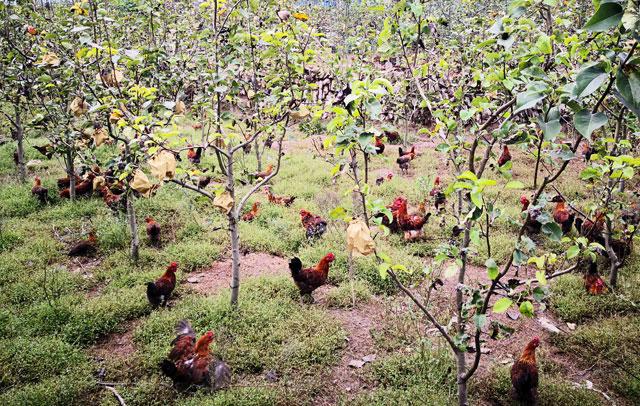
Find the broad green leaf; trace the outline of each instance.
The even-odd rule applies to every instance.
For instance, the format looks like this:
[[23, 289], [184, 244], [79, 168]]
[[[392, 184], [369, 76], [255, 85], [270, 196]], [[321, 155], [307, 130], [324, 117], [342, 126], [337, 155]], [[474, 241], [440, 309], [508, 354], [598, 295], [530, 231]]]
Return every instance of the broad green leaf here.
[[568, 259], [572, 259], [577, 256], [580, 252], [580, 248], [576, 245], [572, 245], [566, 252], [566, 258]]
[[604, 63], [597, 63], [595, 64], [591, 64], [583, 68], [576, 76], [576, 83], [572, 93], [575, 98], [580, 99], [588, 96], [597, 90], [604, 82], [607, 78], [607, 74], [604, 68]]
[[620, 69], [616, 77], [616, 87], [617, 93], [613, 93], [626, 107], [639, 117], [640, 117], [640, 72], [636, 71], [632, 72], [628, 75]]
[[479, 330], [483, 329], [487, 322], [487, 318], [486, 314], [475, 314], [473, 318], [475, 326]]
[[552, 120], [548, 122], [544, 122], [541, 118], [538, 123], [543, 133], [544, 140], [553, 141], [559, 134], [561, 130], [561, 125], [559, 120]]
[[626, 9], [624, 14], [622, 18], [622, 23], [625, 29], [637, 35], [640, 28], [640, 2], [637, 0], [628, 0]]
[[539, 270], [541, 271], [536, 271], [536, 278], [540, 285], [546, 285], [547, 283], [546, 275], [544, 270]]
[[601, 112], [593, 114], [588, 109], [584, 109], [575, 114], [574, 119], [574, 124], [577, 131], [589, 140], [591, 140], [591, 136], [594, 131], [602, 127], [608, 122], [608, 118], [605, 113]]
[[527, 317], [534, 317], [534, 309], [533, 305], [530, 301], [526, 301], [522, 303], [521, 304], [519, 308], [521, 314]]
[[503, 313], [507, 311], [512, 304], [513, 302], [511, 299], [507, 298], [500, 298], [502, 299], [497, 300], [493, 306], [493, 312], [498, 313]]
[[524, 110], [534, 107], [547, 96], [543, 93], [538, 91], [527, 91], [529, 92], [519, 93], [516, 97], [516, 109], [513, 114], [516, 114]]
[[560, 241], [562, 237], [562, 231], [560, 227], [557, 223], [553, 222], [550, 222], [542, 225], [542, 230], [545, 235], [548, 235], [551, 240], [556, 241]]
[[487, 273], [490, 280], [494, 280], [498, 277], [499, 273], [499, 270], [497, 265], [494, 259], [490, 258], [485, 262], [485, 266], [487, 267]]
[[623, 7], [619, 2], [612, 0], [603, 0], [595, 13], [589, 21], [585, 24], [584, 29], [593, 32], [602, 32], [607, 31], [611, 28], [617, 26], [621, 21], [624, 11]]

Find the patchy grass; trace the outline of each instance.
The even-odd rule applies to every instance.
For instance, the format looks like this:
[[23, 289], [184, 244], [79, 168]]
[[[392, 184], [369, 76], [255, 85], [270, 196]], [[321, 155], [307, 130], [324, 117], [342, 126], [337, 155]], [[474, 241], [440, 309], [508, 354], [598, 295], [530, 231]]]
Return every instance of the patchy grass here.
[[637, 349], [640, 345], [640, 318], [633, 316], [628, 316], [594, 321], [588, 324], [579, 326], [575, 331], [569, 334], [554, 337], [554, 343], [567, 352], [573, 355], [583, 363], [587, 368], [593, 365], [598, 365], [594, 371], [618, 393], [628, 399], [640, 399], [640, 382], [637, 378], [640, 374], [640, 356]]
[[371, 298], [371, 293], [367, 284], [358, 280], [354, 280], [353, 283], [347, 281], [343, 283], [338, 287], [327, 292], [326, 299], [326, 303], [328, 307], [347, 308], [354, 307], [354, 298], [355, 300], [355, 306], [368, 302]]

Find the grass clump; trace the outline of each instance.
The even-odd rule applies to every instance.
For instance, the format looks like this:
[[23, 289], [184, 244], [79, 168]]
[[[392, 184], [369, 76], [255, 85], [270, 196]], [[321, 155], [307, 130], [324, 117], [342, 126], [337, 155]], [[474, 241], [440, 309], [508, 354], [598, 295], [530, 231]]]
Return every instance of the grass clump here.
[[213, 244], [209, 241], [198, 239], [192, 240], [184, 240], [171, 245], [166, 248], [166, 255], [170, 260], [178, 263], [182, 271], [186, 272], [190, 272], [210, 265], [221, 256], [222, 248]]
[[355, 305], [366, 303], [371, 299], [371, 292], [367, 284], [359, 280], [355, 280], [352, 282], [346, 281], [336, 288], [329, 291], [326, 296], [326, 302], [329, 307], [344, 308], [349, 308], [354, 307], [354, 303], [353, 299], [355, 298]]
[[368, 371], [369, 379], [377, 388], [370, 393], [360, 396], [354, 403], [360, 405], [416, 404], [448, 405], [456, 403], [455, 393], [455, 374], [452, 369], [452, 361], [446, 348], [439, 349], [433, 348], [423, 348], [422, 350], [408, 355], [393, 355], [375, 362], [370, 366]]
[[637, 350], [640, 346], [640, 321], [638, 317], [628, 316], [595, 321], [589, 324], [580, 326], [572, 333], [554, 337], [554, 343], [563, 350], [574, 355], [583, 361], [585, 365], [598, 365], [598, 373], [617, 393], [629, 399], [640, 399], [640, 381], [635, 377], [640, 376], [640, 356]]

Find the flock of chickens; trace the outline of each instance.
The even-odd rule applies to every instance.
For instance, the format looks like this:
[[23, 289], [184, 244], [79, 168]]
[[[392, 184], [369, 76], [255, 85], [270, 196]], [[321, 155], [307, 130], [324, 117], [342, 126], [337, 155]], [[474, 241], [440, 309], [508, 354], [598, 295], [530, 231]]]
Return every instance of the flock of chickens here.
[[[176, 327], [177, 336], [171, 343], [172, 349], [160, 366], [164, 374], [172, 380], [177, 387], [186, 388], [196, 385], [203, 385], [214, 390], [225, 387], [230, 382], [230, 367], [212, 355], [210, 348], [215, 333], [208, 331], [196, 340], [196, 334], [187, 320], [181, 320]], [[391, 219], [382, 214], [376, 215], [391, 232], [401, 233], [406, 241], [418, 240], [424, 236], [423, 228], [432, 214], [426, 211], [426, 205], [431, 204], [438, 213], [445, 209], [446, 199], [440, 177], [436, 177], [429, 195], [430, 201], [421, 202], [415, 210], [409, 211], [408, 200], [400, 195], [387, 207], [392, 213]], [[95, 192], [102, 197], [106, 205], [115, 212], [124, 210], [124, 186], [115, 180], [109, 183], [104, 179], [114, 179], [107, 173], [102, 173], [95, 166], [84, 177], [76, 176], [76, 196], [88, 196]], [[535, 352], [541, 341], [537, 337], [530, 341], [511, 370], [512, 383], [517, 399], [529, 402], [535, 400], [538, 380]], [[604, 216], [598, 212], [594, 220], [578, 218], [574, 211], [568, 208], [564, 198], [559, 195], [550, 200], [555, 204], [552, 217], [566, 235], [575, 226], [579, 234], [594, 242], [604, 245]], [[327, 282], [330, 267], [335, 258], [334, 254], [328, 253], [314, 266], [305, 268], [297, 256], [288, 261], [291, 277], [298, 288], [302, 299], [308, 298], [313, 303], [313, 292]], [[177, 263], [172, 262], [156, 281], [147, 283], [147, 299], [153, 307], [166, 305], [176, 286]], [[327, 230], [327, 220], [306, 210], [299, 210], [300, 218], [308, 240], [320, 239]], [[539, 208], [531, 209], [529, 199], [523, 195], [520, 200], [526, 233], [532, 235], [540, 233], [543, 226], [537, 219], [541, 212]], [[586, 291], [593, 295], [607, 292], [607, 286], [598, 273], [596, 262], [591, 262], [584, 278]], [[92, 231], [86, 239], [72, 246], [68, 253], [69, 257], [90, 256], [97, 254], [97, 237]], [[161, 227], [152, 217], [145, 218], [147, 235], [151, 246], [159, 247], [161, 240]], [[266, 200], [272, 204], [290, 207], [295, 200], [296, 196], [277, 196], [268, 184], [263, 190]], [[414, 146], [408, 151], [399, 146], [397, 162], [402, 173], [407, 173], [411, 161], [417, 156]], [[36, 175], [31, 193], [41, 203], [48, 203], [48, 190], [42, 186], [41, 179]], [[632, 249], [625, 241], [613, 239], [609, 242], [619, 257], [625, 258]], [[242, 221], [251, 222], [259, 216], [261, 202], [255, 202], [249, 211], [242, 215]], [[59, 195], [63, 198], [70, 198], [68, 185], [70, 178], [58, 179]], [[497, 163], [501, 167], [511, 160], [510, 151], [505, 144]], [[190, 148], [187, 155], [190, 162], [196, 163], [200, 162], [201, 149]], [[251, 175], [256, 179], [269, 177], [275, 168], [270, 164], [265, 170]], [[383, 153], [385, 148], [382, 138], [375, 137], [375, 147], [378, 154]], [[212, 178], [204, 176], [199, 181], [199, 187], [206, 187]], [[385, 179], [378, 179], [376, 183], [381, 184]]]

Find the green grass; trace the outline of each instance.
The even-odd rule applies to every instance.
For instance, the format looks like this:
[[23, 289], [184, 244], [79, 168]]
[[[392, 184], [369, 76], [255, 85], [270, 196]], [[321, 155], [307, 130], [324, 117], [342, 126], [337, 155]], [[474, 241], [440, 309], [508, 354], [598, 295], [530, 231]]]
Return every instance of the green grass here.
[[335, 289], [330, 290], [327, 294], [326, 298], [326, 302], [329, 307], [345, 308], [349, 308], [366, 303], [371, 299], [371, 293], [367, 284], [359, 280], [354, 280], [353, 283], [347, 281], [343, 283]]

